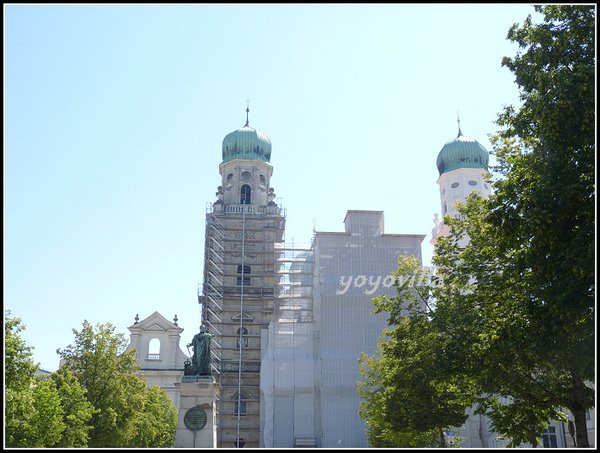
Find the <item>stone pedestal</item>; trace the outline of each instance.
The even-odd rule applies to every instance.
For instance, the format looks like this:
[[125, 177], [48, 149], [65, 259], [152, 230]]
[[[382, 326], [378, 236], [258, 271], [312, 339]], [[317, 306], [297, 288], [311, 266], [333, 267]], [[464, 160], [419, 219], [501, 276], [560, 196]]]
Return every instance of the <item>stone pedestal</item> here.
[[174, 383], [180, 396], [178, 424], [175, 443], [175, 448], [216, 448], [215, 402], [219, 389], [212, 376], [182, 376], [182, 383]]

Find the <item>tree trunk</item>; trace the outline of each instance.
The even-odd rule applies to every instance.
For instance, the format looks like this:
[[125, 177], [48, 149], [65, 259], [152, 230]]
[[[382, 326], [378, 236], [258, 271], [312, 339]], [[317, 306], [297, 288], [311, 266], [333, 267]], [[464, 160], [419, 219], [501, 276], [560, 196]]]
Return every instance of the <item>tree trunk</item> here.
[[537, 433], [535, 432], [531, 432], [529, 435], [530, 438], [530, 442], [532, 446], [532, 448], [537, 448], [538, 442]]
[[442, 428], [439, 429], [440, 439], [440, 447], [442, 448], [446, 448], [446, 444], [445, 439], [444, 432]]
[[576, 448], [590, 448], [587, 431], [586, 414], [586, 410], [582, 408], [577, 408], [579, 409], [571, 410], [575, 420], [575, 430]]
[[574, 374], [572, 378], [573, 389], [574, 391], [575, 400], [569, 409], [573, 415], [575, 423], [575, 430], [576, 448], [590, 448], [587, 431], [586, 414], [586, 408], [582, 401], [583, 390], [586, 384], [580, 379], [578, 375]]

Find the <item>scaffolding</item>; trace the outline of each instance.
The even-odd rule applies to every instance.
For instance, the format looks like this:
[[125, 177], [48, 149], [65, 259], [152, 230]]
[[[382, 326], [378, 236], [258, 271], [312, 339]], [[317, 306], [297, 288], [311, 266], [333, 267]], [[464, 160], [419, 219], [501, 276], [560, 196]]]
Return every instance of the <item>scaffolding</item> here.
[[[204, 280], [203, 287], [203, 295], [199, 297], [199, 302], [202, 306], [202, 321], [207, 323], [211, 333], [219, 334], [218, 326], [222, 323], [224, 279], [224, 269], [225, 253], [224, 242], [225, 238], [224, 227], [219, 217], [212, 213], [208, 213], [206, 217], [205, 252]], [[213, 371], [219, 371], [213, 368]]]
[[266, 351], [262, 360], [261, 389], [264, 400], [264, 421], [263, 432], [264, 446], [268, 448], [284, 446], [316, 446], [313, 418], [315, 407], [314, 356], [315, 352], [314, 339], [313, 295], [314, 255], [311, 246], [298, 244], [276, 244], [277, 283], [275, 289], [276, 302], [274, 318], [269, 327]]
[[217, 447], [260, 447], [260, 382], [262, 346], [262, 332], [273, 318], [275, 294], [275, 243], [282, 241], [285, 222], [282, 209], [276, 206], [230, 205], [208, 205], [206, 217], [205, 261], [203, 293], [199, 300], [202, 304], [202, 316], [213, 336], [211, 347], [211, 366], [213, 374], [221, 389], [216, 402]]
[[310, 245], [280, 243], [275, 245], [277, 274], [278, 278], [276, 285], [276, 295], [275, 320], [282, 323], [291, 322], [312, 322], [312, 284], [314, 264], [313, 253]]

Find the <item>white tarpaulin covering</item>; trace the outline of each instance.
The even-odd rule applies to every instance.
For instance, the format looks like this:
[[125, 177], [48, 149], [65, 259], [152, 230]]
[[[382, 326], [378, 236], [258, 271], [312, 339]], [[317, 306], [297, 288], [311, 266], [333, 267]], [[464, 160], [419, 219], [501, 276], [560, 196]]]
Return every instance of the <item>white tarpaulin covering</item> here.
[[358, 359], [362, 351], [370, 355], [376, 351], [377, 341], [387, 324], [387, 316], [383, 314], [374, 315], [371, 299], [380, 294], [395, 295], [395, 289], [388, 275], [397, 269], [398, 255], [412, 255], [421, 258], [420, 245], [425, 235], [383, 235], [383, 213], [379, 211], [349, 211], [345, 221], [346, 231], [339, 233], [316, 233], [311, 249], [281, 246], [279, 251], [281, 272], [279, 297], [274, 320], [269, 326], [261, 368], [261, 389], [264, 415], [263, 438], [265, 448], [287, 448], [302, 444], [325, 448], [368, 448], [365, 433], [365, 426], [358, 413], [360, 400], [356, 388], [356, 382], [360, 379]]

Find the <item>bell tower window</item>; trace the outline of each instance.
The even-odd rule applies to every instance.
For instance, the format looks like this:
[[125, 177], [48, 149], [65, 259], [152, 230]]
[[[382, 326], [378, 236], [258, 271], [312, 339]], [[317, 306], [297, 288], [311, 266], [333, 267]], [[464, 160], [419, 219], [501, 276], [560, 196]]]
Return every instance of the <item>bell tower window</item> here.
[[147, 360], [160, 360], [160, 340], [157, 338], [152, 338], [149, 342], [149, 344]]
[[251, 188], [249, 185], [245, 184], [241, 186], [241, 192], [240, 203], [243, 204], [251, 204]]

